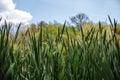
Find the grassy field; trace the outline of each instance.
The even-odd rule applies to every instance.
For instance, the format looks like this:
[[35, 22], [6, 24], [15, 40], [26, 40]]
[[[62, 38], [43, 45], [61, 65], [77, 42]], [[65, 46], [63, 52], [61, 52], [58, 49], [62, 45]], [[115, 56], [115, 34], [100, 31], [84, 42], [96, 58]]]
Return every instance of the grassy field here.
[[62, 27], [56, 27], [56, 31], [53, 31], [54, 27], [51, 27], [50, 30], [46, 27], [45, 27], [41, 24], [38, 29], [39, 30], [35, 33], [31, 33], [29, 29], [22, 35], [22, 39], [19, 40], [18, 37], [20, 33], [19, 31], [21, 24], [19, 25], [16, 33], [14, 37], [10, 32], [12, 26], [6, 23], [2, 26], [0, 28], [0, 80], [120, 80], [120, 57], [119, 30], [116, 21], [112, 22], [109, 16], [110, 23], [112, 23], [108, 26], [106, 28], [103, 24], [99, 23], [95, 28], [95, 26], [83, 27], [79, 27], [79, 31], [77, 28], [73, 27], [66, 27], [66, 21]]

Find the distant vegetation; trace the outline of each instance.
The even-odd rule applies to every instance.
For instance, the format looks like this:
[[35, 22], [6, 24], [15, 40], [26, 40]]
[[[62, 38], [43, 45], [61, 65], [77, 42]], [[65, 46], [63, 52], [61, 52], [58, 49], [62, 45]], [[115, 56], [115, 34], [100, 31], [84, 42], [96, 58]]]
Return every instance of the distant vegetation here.
[[26, 30], [20, 30], [20, 28], [21, 24], [18, 25], [18, 28], [15, 35], [11, 34], [11, 29], [12, 25], [10, 25], [5, 22], [0, 28], [0, 80], [120, 80], [120, 26], [116, 21], [112, 22], [109, 16], [108, 17], [110, 24], [103, 24], [99, 22], [98, 24], [94, 24], [90, 22], [86, 22], [84, 21], [79, 23], [83, 26], [82, 27], [79, 25], [75, 25], [78, 27], [72, 26], [68, 26], [67, 27], [66, 22], [62, 25], [63, 24], [49, 24], [42, 21], [40, 23], [36, 24], [31, 24], [29, 28]]
[[84, 22], [85, 22], [90, 19], [88, 17], [87, 15], [83, 13], [81, 13], [77, 14], [77, 15], [70, 18], [71, 22], [75, 24], [77, 26], [81, 26], [83, 21]]

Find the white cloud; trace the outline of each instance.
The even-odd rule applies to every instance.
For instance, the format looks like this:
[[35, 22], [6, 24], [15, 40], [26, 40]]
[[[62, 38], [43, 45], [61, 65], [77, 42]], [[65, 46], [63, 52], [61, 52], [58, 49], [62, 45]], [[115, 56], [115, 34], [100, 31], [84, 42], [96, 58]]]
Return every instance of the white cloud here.
[[13, 0], [0, 0], [0, 17], [2, 17], [2, 23], [5, 19], [7, 22], [10, 22], [14, 24], [17, 24], [21, 22], [23, 23], [27, 23], [32, 19], [32, 15], [28, 12], [16, 9], [15, 6], [15, 2], [14, 4]]
[[14, 10], [15, 9], [15, 5], [12, 0], [0, 0], [0, 12], [3, 11]]
[[22, 23], [26, 23], [33, 18], [32, 17], [30, 14], [30, 13], [23, 11], [15, 9], [16, 10], [6, 11], [0, 13], [0, 17], [2, 17], [2, 19], [8, 21], [6, 22], [11, 22], [16, 24], [22, 22]]

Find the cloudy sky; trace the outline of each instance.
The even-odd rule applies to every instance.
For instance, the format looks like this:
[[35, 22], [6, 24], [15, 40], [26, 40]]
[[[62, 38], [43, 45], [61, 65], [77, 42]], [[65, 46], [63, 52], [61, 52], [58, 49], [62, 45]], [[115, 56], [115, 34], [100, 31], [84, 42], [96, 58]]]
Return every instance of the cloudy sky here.
[[27, 24], [25, 23], [29, 23], [29, 22], [32, 18], [32, 16], [29, 12], [22, 10], [16, 8], [16, 4], [12, 1], [14, 0], [0, 0], [0, 17], [2, 17], [2, 21], [7, 20], [5, 21], [10, 22], [16, 24], [21, 22]]
[[108, 21], [107, 16], [108, 15], [110, 15], [113, 20], [113, 18], [117, 19], [118, 22], [120, 22], [120, 1], [118, 0], [0, 0], [0, 17], [3, 17], [1, 18], [6, 19], [11, 22], [16, 23], [20, 22], [29, 23], [36, 23], [42, 20], [47, 22], [56, 20], [57, 21], [62, 23], [66, 20], [69, 20], [70, 17], [76, 15], [78, 13], [85, 13], [93, 22], [104, 21]]

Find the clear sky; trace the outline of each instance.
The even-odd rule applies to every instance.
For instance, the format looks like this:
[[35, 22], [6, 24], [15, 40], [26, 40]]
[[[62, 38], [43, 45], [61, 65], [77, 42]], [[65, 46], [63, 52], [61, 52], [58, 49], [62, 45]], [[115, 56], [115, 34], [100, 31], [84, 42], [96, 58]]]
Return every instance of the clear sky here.
[[[26, 15], [27, 16], [28, 14], [28, 17], [26, 18], [30, 18], [28, 19], [25, 18], [27, 17], [25, 17], [21, 18], [21, 21], [25, 19], [26, 19], [27, 20], [23, 22], [25, 22], [36, 23], [42, 20], [48, 22], [53, 22], [55, 20], [61, 23], [63, 23], [66, 19], [68, 22], [70, 17], [75, 15], [79, 13], [85, 13], [89, 17], [91, 21], [96, 22], [101, 21], [105, 21], [107, 20], [108, 22], [107, 15], [109, 14], [113, 20], [114, 17], [119, 23], [120, 21], [120, 1], [118, 0], [10, 0], [15, 6], [14, 9], [16, 13], [18, 14], [20, 10], [24, 17]], [[7, 2], [8, 0], [0, 0], [0, 2], [5, 1]], [[17, 12], [16, 10], [18, 10]], [[25, 15], [23, 14], [25, 13]], [[20, 15], [22, 16], [21, 14]]]

